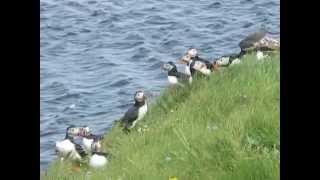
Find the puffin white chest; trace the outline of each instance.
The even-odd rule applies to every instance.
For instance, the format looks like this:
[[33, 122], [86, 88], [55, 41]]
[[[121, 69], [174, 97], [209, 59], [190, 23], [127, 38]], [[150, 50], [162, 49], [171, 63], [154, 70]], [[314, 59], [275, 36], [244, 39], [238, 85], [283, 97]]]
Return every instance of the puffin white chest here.
[[193, 67], [194, 69], [206, 75], [210, 75], [211, 73], [211, 72], [206, 66], [203, 62], [199, 61], [195, 61], [195, 63]]
[[201, 67], [200, 72], [206, 75], [210, 75], [211, 73], [212, 72], [208, 69], [206, 68], [202, 68]]
[[141, 120], [145, 115], [147, 112], [148, 107], [147, 109], [147, 103], [144, 104], [144, 105], [139, 108], [138, 112], [138, 116], [137, 121]]
[[96, 168], [100, 168], [106, 165], [108, 161], [106, 157], [102, 155], [100, 155], [94, 154], [90, 159], [89, 164], [91, 167]]
[[173, 76], [168, 76], [168, 80], [170, 84], [177, 84], [178, 82], [178, 81], [177, 77]]
[[230, 65], [239, 64], [241, 63], [240, 59], [238, 58], [237, 58], [233, 60]]
[[257, 60], [261, 60], [265, 58], [264, 54], [262, 53], [264, 52], [258, 51], [256, 55]]
[[229, 61], [230, 57], [220, 57], [222, 58], [218, 60], [217, 63], [219, 65], [228, 65], [229, 63]]
[[59, 155], [60, 156], [64, 157], [68, 157], [72, 159], [73, 160], [77, 159], [81, 159], [81, 157], [77, 151], [76, 152], [75, 146], [71, 141], [67, 139], [68, 140], [65, 140], [61, 142], [56, 142], [56, 150], [58, 151]]
[[190, 75], [191, 77], [190, 65], [191, 64], [185, 66], [185, 74]]
[[91, 147], [93, 142], [93, 139], [91, 139], [83, 138], [82, 141], [83, 144], [85, 149], [87, 152], [91, 151]]
[[67, 139], [61, 142], [56, 142], [56, 150], [63, 156], [65, 156], [73, 151], [75, 151], [75, 145], [69, 140]]

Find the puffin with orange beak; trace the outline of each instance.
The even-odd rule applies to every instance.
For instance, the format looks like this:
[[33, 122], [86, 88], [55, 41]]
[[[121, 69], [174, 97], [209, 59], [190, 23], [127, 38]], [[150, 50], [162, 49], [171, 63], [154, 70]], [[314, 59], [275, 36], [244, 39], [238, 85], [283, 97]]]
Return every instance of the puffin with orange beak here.
[[184, 87], [184, 83], [185, 84], [188, 82], [190, 85], [192, 82], [192, 76], [186, 73], [183, 73], [178, 71], [176, 65], [172, 62], [170, 61], [161, 65], [161, 69], [162, 69], [168, 72], [167, 76], [169, 81], [170, 85], [178, 85]]
[[186, 64], [185, 71], [186, 74], [193, 76], [195, 73], [197, 71], [207, 76], [211, 74], [211, 72], [218, 70], [218, 64], [209, 62], [209, 61], [199, 57], [197, 49], [193, 48], [190, 48], [180, 60], [178, 60], [178, 63], [181, 64]]
[[124, 125], [125, 130], [127, 130], [132, 129], [139, 120], [143, 119], [143, 118], [146, 114], [148, 110], [147, 102], [146, 101], [146, 97], [143, 91], [137, 91], [134, 96], [134, 100], [135, 102], [127, 111], [121, 119], [121, 121]]

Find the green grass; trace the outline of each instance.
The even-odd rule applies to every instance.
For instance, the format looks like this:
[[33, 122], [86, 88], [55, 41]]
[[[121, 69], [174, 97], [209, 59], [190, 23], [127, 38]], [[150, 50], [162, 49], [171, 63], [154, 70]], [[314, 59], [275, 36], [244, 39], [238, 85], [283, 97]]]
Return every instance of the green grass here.
[[123, 180], [162, 180], [167, 179], [171, 176], [175, 176], [179, 180], [202, 180], [206, 179], [221, 180], [262, 180], [279, 179], [280, 153], [280, 69], [279, 52], [263, 62], [258, 62], [254, 56], [246, 56], [242, 64], [223, 69], [209, 78], [195, 80], [192, 86], [183, 88], [167, 88], [151, 107], [147, 115], [134, 129], [130, 134], [124, 134], [117, 123], [106, 136], [104, 143], [105, 150], [112, 154], [112, 158], [106, 168], [101, 170], [95, 170], [84, 167], [80, 172], [74, 172], [70, 170], [70, 164], [52, 163], [43, 179], [84, 179], [88, 171], [92, 180], [108, 179]]

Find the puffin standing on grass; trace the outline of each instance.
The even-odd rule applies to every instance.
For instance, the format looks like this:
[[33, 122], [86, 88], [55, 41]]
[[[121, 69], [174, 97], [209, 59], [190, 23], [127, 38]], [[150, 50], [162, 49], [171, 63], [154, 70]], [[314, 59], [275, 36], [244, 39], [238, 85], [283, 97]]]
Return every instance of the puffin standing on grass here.
[[184, 85], [187, 81], [190, 85], [192, 82], [192, 76], [184, 73], [178, 72], [176, 65], [173, 62], [169, 61], [171, 62], [164, 63], [161, 67], [163, 70], [168, 71], [168, 80], [171, 85], [177, 85], [184, 86], [183, 83]]
[[183, 57], [179, 60], [178, 61], [179, 64], [186, 64], [185, 71], [186, 74], [194, 76], [192, 75], [194, 75], [196, 71], [200, 72], [205, 75], [207, 76], [211, 74], [211, 72], [218, 70], [218, 68], [217, 64], [209, 62], [209, 61], [199, 57], [198, 54], [197, 49], [193, 48], [190, 48]]
[[74, 138], [73, 134], [70, 134], [71, 130], [70, 129], [75, 127], [68, 127], [67, 130], [66, 135], [64, 140], [59, 142], [56, 142], [56, 152], [63, 162], [64, 158], [69, 158], [72, 160], [81, 160], [82, 158], [83, 157], [87, 155], [83, 148], [78, 144], [74, 142]]
[[227, 66], [241, 63], [240, 58], [242, 57], [242, 53], [238, 53], [240, 54], [233, 54], [222, 56], [213, 60], [219, 67], [227, 67]]
[[105, 166], [108, 162], [107, 156], [108, 158], [109, 154], [102, 152], [101, 139], [98, 140], [93, 142], [91, 147], [92, 151], [92, 154], [89, 161], [89, 166], [93, 168], [100, 168], [105, 167]]
[[143, 91], [137, 91], [134, 96], [135, 104], [127, 110], [127, 111], [121, 119], [121, 121], [124, 125], [125, 130], [128, 130], [133, 128], [137, 122], [143, 118], [146, 114], [148, 110], [147, 104], [146, 102], [146, 98]]
[[91, 134], [87, 136], [83, 136], [82, 139], [82, 143], [86, 152], [89, 153], [93, 152], [92, 151], [92, 147], [94, 143], [98, 143], [98, 145], [101, 141], [102, 139], [103, 141], [103, 136], [101, 135], [102, 136], [98, 135]]

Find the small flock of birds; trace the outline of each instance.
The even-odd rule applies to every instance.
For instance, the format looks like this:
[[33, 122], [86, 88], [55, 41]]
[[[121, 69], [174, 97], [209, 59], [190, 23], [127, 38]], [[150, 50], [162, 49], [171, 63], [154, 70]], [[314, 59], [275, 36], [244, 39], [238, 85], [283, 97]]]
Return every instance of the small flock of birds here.
[[[197, 49], [193, 48], [189, 49], [178, 62], [180, 64], [185, 64], [185, 73], [178, 72], [176, 65], [171, 61], [160, 65], [163, 70], [167, 71], [169, 84], [183, 86], [187, 83], [192, 84], [192, 78], [197, 72], [205, 76], [209, 76], [212, 72], [216, 71], [221, 67], [227, 67], [227, 66], [241, 63], [241, 58], [246, 54], [254, 52], [258, 60], [265, 58], [267, 52], [272, 52], [280, 49], [280, 40], [274, 38], [263, 32], [257, 32], [248, 36], [239, 43], [241, 52], [224, 56], [215, 59], [211, 62], [199, 57]], [[86, 126], [84, 127], [69, 126], [66, 131], [66, 135], [64, 140], [56, 143], [56, 152], [62, 161], [67, 158], [73, 161], [80, 161], [85, 157], [89, 157], [89, 166], [95, 168], [105, 167], [108, 162], [109, 154], [102, 151], [102, 145], [101, 145], [104, 135], [96, 135], [91, 132], [90, 128]], [[129, 132], [136, 124], [140, 120], [145, 116], [148, 110], [148, 106], [146, 102], [146, 97], [143, 91], [137, 91], [134, 96], [135, 103], [131, 106], [120, 120], [121, 124], [126, 132]], [[79, 139], [82, 140], [79, 144], [75, 141]]]
[[241, 63], [241, 59], [244, 55], [252, 53], [256, 53], [256, 58], [259, 60], [266, 58], [268, 53], [276, 50], [280, 50], [280, 40], [274, 38], [270, 35], [264, 32], [256, 32], [248, 36], [239, 43], [239, 46], [241, 50], [240, 52], [219, 57], [212, 60], [212, 62], [203, 58], [199, 58], [198, 50], [194, 48], [190, 48], [183, 56], [180, 60], [177, 61], [178, 64], [185, 64], [185, 69], [184, 73], [177, 70], [177, 66], [171, 61], [165, 63], [160, 67], [164, 70], [168, 72], [168, 80], [170, 84], [175, 85], [184, 86], [185, 82], [186, 83], [192, 84], [192, 77], [198, 73], [205, 76], [208, 76], [212, 73], [219, 70], [219, 67], [226, 67]]
[[[107, 157], [110, 155], [102, 151], [102, 147], [101, 142], [104, 136], [102, 135], [96, 135], [92, 134], [90, 128], [86, 126], [84, 127], [77, 127], [72, 125], [68, 127], [66, 131], [66, 135], [64, 140], [56, 143], [56, 152], [62, 161], [65, 159], [71, 159], [72, 161], [76, 161], [80, 162], [85, 156], [91, 155], [89, 159], [89, 165], [94, 168], [103, 167], [108, 162]], [[82, 146], [75, 141], [80, 139], [82, 140]]]

